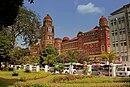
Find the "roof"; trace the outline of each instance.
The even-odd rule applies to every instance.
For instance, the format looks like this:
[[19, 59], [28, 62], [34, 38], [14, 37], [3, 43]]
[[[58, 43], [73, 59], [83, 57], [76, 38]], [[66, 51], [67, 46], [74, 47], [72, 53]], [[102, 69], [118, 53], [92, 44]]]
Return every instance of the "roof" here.
[[48, 13], [47, 16], [44, 17], [44, 20], [49, 20], [47, 19], [51, 20], [52, 20], [52, 19]]
[[70, 39], [68, 37], [64, 37], [63, 40], [68, 41]]
[[77, 40], [78, 38], [79, 37], [75, 37], [71, 39], [69, 40]]
[[122, 7], [111, 13], [111, 15], [114, 15], [118, 13], [116, 12], [119, 12], [125, 8], [130, 6], [130, 2], [129, 4], [125, 5]]
[[95, 31], [99, 29], [99, 27], [97, 25], [96, 27], [89, 31], [90, 32], [91, 31]]
[[102, 16], [99, 21], [101, 22], [102, 21], [107, 21], [107, 18], [103, 16]]

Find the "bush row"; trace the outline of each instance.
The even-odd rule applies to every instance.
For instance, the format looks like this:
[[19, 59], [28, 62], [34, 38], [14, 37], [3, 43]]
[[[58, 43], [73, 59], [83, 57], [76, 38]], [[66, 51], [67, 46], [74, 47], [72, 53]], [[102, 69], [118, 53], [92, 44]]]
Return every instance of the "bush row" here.
[[93, 83], [89, 83], [79, 84], [81, 83], [77, 84], [72, 84], [58, 83], [44, 83], [46, 84], [38, 83], [20, 83], [16, 84], [13, 86], [10, 87], [130, 87], [130, 83], [94, 83], [92, 84]]
[[92, 76], [79, 75], [65, 75], [67, 76], [62, 76], [56, 77], [50, 82], [55, 82], [53, 83], [64, 81], [69, 81], [77, 79], [90, 78], [92, 78]]

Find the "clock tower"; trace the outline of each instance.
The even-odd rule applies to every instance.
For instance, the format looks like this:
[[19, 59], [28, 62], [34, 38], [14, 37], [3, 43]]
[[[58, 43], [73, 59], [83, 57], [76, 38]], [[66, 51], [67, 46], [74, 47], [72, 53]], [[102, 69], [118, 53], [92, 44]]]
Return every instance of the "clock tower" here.
[[54, 46], [54, 26], [52, 24], [52, 19], [49, 15], [48, 13], [47, 16], [44, 17], [43, 24], [41, 31], [41, 37], [40, 46], [41, 50], [43, 47], [50, 46]]

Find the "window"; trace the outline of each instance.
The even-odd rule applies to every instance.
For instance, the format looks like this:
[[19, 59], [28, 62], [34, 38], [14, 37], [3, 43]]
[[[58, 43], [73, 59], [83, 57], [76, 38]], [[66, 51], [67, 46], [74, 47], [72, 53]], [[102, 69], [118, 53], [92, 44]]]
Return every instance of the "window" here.
[[125, 34], [125, 30], [124, 29], [123, 34]]
[[123, 43], [121, 43], [121, 46], [123, 46]]
[[102, 51], [105, 51], [105, 46], [103, 44], [101, 47]]
[[130, 67], [127, 67], [127, 71], [130, 71]]
[[114, 25], [116, 25], [116, 18], [114, 21]]
[[115, 32], [115, 35], [117, 35], [117, 32]]
[[112, 33], [112, 36], [114, 36], [114, 33]]
[[113, 44], [113, 47], [115, 47], [115, 44]]
[[113, 20], [111, 20], [111, 26], [113, 26]]
[[120, 18], [118, 19], [119, 25], [121, 23]]
[[128, 45], [126, 44], [128, 43], [124, 42], [124, 46]]
[[121, 18], [122, 23], [124, 23], [124, 17]]
[[104, 33], [101, 33], [101, 37], [104, 37]]
[[122, 61], [128, 61], [128, 57], [126, 56], [122, 56]]
[[51, 38], [52, 40], [52, 36], [48, 36], [49, 41]]
[[120, 36], [122, 33], [122, 31], [120, 31]]

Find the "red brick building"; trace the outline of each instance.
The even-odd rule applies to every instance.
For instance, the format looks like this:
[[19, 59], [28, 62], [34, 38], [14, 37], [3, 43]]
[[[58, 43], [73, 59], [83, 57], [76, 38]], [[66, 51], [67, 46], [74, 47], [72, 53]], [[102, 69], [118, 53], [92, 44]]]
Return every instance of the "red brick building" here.
[[43, 24], [41, 31], [41, 37], [40, 44], [40, 48], [42, 48], [46, 46], [54, 46], [54, 26], [52, 24], [52, 19], [48, 14], [46, 15], [48, 16], [44, 17]]
[[100, 53], [101, 55], [102, 51], [110, 52], [111, 48], [110, 50], [110, 42], [109, 31], [108, 22], [106, 18], [102, 16], [99, 20], [99, 26], [97, 26], [91, 30], [87, 32], [79, 32], [76, 37], [75, 37], [71, 39], [67, 38], [69, 37], [64, 37], [61, 44], [62, 44], [61, 51], [62, 52], [64, 52], [70, 50], [77, 50], [83, 52], [87, 52], [89, 55], [90, 59], [95, 59], [100, 58]]
[[58, 49], [59, 53], [71, 50], [73, 51], [76, 50], [83, 52], [87, 52], [89, 55], [90, 59], [100, 58], [100, 55], [102, 51], [110, 52], [110, 42], [109, 31], [108, 22], [106, 18], [102, 16], [99, 20], [99, 26], [97, 26], [91, 30], [87, 32], [78, 32], [77, 36], [71, 39], [67, 38], [69, 37], [64, 37], [63, 39], [59, 38], [54, 38], [54, 26], [52, 24], [52, 18], [48, 15], [44, 18], [43, 22], [43, 26], [41, 30], [41, 34], [40, 47], [41, 50], [44, 47], [49, 45], [50, 46], [54, 46]]

